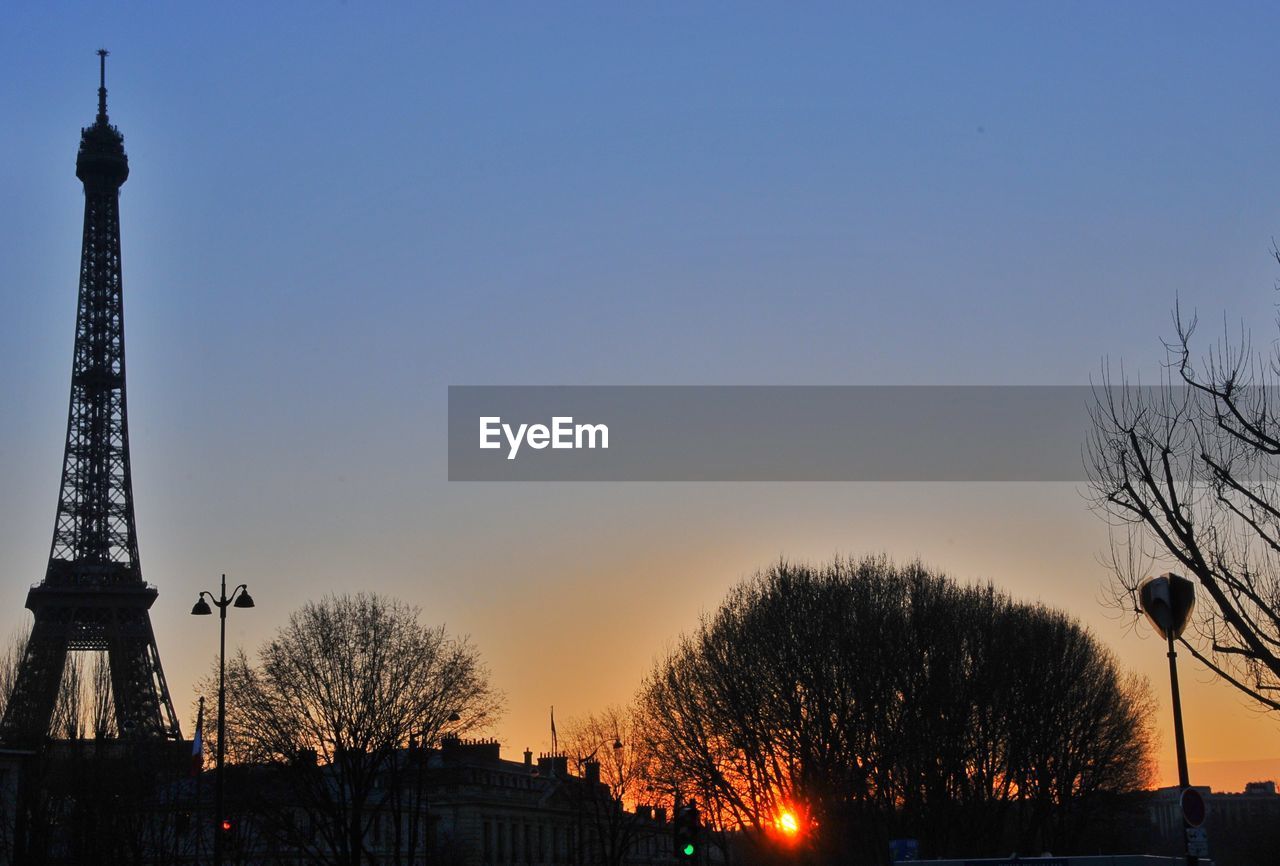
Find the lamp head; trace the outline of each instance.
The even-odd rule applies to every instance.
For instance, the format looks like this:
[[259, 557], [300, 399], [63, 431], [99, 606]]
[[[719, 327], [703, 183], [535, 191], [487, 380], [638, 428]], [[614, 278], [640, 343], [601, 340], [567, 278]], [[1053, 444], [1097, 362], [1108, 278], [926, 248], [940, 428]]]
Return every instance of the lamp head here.
[[203, 596], [201, 594], [191, 611], [191, 615], [211, 615], [212, 611], [209, 605]]
[[242, 589], [233, 604], [234, 607], [239, 608], [251, 608], [255, 607], [255, 604], [247, 589]]
[[1194, 582], [1170, 572], [1144, 581], [1139, 589], [1139, 600], [1141, 608], [1160, 636], [1166, 639], [1179, 637], [1186, 627], [1195, 603]]

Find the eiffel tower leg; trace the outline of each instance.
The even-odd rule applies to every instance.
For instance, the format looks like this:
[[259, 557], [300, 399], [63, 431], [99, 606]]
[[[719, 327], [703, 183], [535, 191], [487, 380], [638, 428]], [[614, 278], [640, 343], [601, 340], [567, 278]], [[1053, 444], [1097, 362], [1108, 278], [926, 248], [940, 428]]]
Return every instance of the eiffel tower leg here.
[[162, 738], [176, 740], [180, 737], [174, 711], [163, 673], [148, 613], [144, 610], [118, 609], [108, 641], [112, 688], [118, 728], [121, 738]]
[[36, 746], [49, 734], [49, 727], [57, 699], [67, 658], [68, 638], [65, 624], [53, 620], [57, 610], [49, 610], [36, 617], [0, 728], [4, 742]]

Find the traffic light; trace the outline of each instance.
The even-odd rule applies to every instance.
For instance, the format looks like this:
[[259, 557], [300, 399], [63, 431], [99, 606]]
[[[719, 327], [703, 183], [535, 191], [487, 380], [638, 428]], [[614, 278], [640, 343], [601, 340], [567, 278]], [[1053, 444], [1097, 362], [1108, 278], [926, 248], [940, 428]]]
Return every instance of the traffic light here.
[[698, 859], [700, 848], [700, 815], [695, 802], [691, 801], [677, 808], [674, 818], [674, 854], [677, 861], [682, 862], [694, 862]]

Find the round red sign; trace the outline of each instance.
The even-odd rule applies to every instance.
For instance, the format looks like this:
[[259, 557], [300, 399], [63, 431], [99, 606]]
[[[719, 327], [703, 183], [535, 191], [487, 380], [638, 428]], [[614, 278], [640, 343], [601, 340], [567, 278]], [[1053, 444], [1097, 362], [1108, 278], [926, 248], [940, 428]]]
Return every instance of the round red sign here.
[[1191, 827], [1199, 827], [1203, 824], [1206, 814], [1206, 804], [1204, 798], [1196, 788], [1188, 787], [1183, 790], [1181, 796], [1181, 809], [1186, 824]]

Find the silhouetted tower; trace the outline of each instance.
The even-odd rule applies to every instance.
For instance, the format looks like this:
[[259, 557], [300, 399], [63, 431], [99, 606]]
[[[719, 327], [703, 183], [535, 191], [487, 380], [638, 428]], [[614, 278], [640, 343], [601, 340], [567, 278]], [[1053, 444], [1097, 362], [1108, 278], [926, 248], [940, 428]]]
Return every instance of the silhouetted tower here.
[[104, 49], [100, 55], [100, 82], [97, 118], [83, 130], [75, 169], [86, 196], [70, 400], [63, 469], [49, 563], [43, 581], [30, 589], [25, 606], [34, 613], [34, 625], [0, 729], [0, 738], [9, 743], [36, 743], [47, 735], [69, 651], [105, 650], [109, 655], [111, 694], [119, 736], [131, 739], [179, 739], [180, 732], [162, 669], [148, 612], [158, 592], [142, 580], [137, 546], [128, 439], [118, 192], [130, 173], [121, 133], [107, 121]]

